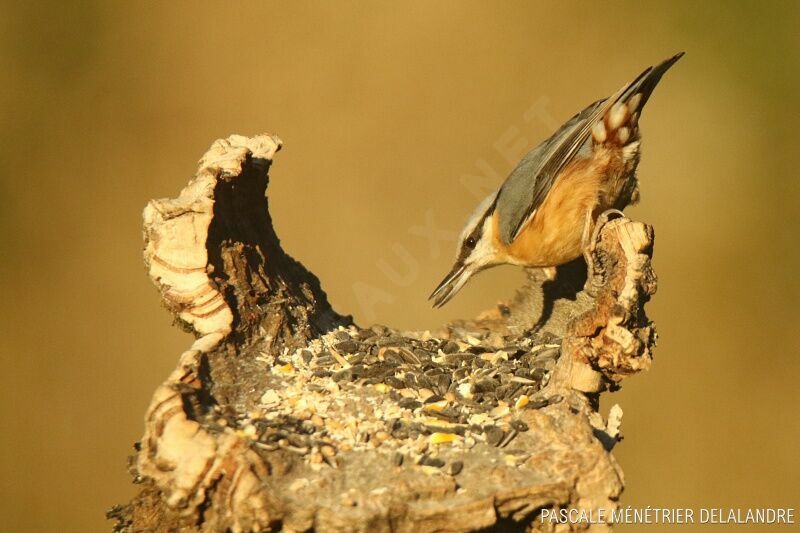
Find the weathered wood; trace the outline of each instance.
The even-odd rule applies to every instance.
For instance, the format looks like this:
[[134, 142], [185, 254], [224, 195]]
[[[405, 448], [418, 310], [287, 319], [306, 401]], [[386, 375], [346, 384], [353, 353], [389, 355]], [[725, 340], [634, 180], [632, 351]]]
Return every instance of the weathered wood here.
[[597, 412], [597, 395], [650, 364], [656, 334], [642, 307], [656, 288], [650, 264], [653, 236], [651, 227], [622, 218], [602, 222], [588, 256], [592, 266], [589, 282], [583, 260], [560, 268], [556, 281], [544, 281], [536, 271], [512, 301], [473, 320], [455, 322], [439, 332], [399, 332], [383, 327], [360, 328], [331, 308], [317, 278], [283, 252], [271, 224], [265, 192], [271, 160], [281, 146], [277, 137], [262, 135], [251, 138], [236, 136], [215, 142], [201, 161], [197, 175], [176, 199], [152, 201], [145, 210], [145, 262], [167, 308], [198, 337], [166, 381], [156, 391], [145, 416], [145, 431], [132, 467], [141, 491], [133, 501], [110, 512], [120, 530], [266, 531], [472, 531], [484, 528], [546, 531], [569, 530], [537, 519], [544, 508], [613, 509], [623, 487], [622, 474], [610, 451], [617, 439], [621, 412], [617, 407], [607, 423]]

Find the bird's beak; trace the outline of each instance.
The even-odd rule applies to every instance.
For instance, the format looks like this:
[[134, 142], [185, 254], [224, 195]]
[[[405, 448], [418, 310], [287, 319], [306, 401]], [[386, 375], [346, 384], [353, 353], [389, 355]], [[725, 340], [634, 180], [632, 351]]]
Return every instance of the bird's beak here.
[[458, 261], [430, 296], [429, 298], [434, 300], [433, 307], [440, 307], [447, 303], [463, 286], [466, 282], [477, 270], [471, 265]]

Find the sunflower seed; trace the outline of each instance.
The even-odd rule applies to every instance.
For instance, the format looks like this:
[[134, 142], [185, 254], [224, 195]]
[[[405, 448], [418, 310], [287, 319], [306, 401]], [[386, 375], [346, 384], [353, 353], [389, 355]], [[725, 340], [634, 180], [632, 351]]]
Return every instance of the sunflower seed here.
[[441, 349], [446, 354], [452, 354], [458, 351], [460, 349], [459, 348], [458, 344], [452, 341], [447, 341]]
[[526, 423], [521, 420], [515, 420], [510, 423], [511, 427], [516, 430], [520, 432], [523, 432], [528, 431], [529, 427]]
[[462, 470], [464, 465], [462, 461], [455, 461], [450, 463], [445, 467], [444, 472], [451, 476], [455, 476], [459, 474]]
[[491, 446], [495, 447], [499, 446], [505, 435], [503, 430], [496, 426], [494, 426], [486, 431], [486, 442]]

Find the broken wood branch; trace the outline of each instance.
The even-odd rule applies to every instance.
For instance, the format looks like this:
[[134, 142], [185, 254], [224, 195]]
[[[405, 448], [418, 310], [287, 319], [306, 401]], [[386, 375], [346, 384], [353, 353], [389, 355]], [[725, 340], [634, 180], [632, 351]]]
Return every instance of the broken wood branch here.
[[[657, 286], [650, 262], [654, 234], [649, 226], [623, 218], [603, 220], [590, 254], [591, 278], [582, 259], [560, 268], [555, 282], [533, 271], [514, 299], [471, 320], [457, 321], [436, 332], [401, 332], [382, 326], [360, 327], [331, 308], [317, 278], [283, 251], [270, 219], [266, 194], [268, 170], [282, 142], [272, 135], [217, 140], [201, 160], [197, 174], [176, 199], [151, 201], [144, 212], [145, 262], [168, 310], [198, 338], [180, 357], [177, 368], [156, 391], [145, 415], [145, 431], [131, 467], [141, 492], [129, 503], [111, 510], [118, 531], [193, 529], [204, 531], [473, 531], [492, 527], [523, 531], [556, 531], [556, 525], [540, 519], [542, 509], [614, 509], [623, 487], [622, 473], [610, 451], [618, 437], [621, 412], [617, 407], [606, 422], [597, 411], [599, 393], [618, 387], [621, 379], [650, 366], [656, 333], [643, 308]], [[606, 531], [611, 525], [594, 524], [591, 531]]]

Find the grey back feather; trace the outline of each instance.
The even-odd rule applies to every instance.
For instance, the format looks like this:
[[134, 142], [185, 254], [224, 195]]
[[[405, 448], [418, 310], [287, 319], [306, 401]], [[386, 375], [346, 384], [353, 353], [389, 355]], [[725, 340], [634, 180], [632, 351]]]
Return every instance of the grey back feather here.
[[499, 192], [496, 207], [498, 215], [500, 238], [509, 245], [516, 237], [523, 224], [543, 202], [557, 176], [543, 171], [548, 161], [551, 161], [561, 143], [559, 142], [577, 132], [603, 100], [594, 103], [568, 121], [552, 136], [525, 155], [503, 184]]

